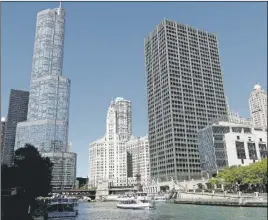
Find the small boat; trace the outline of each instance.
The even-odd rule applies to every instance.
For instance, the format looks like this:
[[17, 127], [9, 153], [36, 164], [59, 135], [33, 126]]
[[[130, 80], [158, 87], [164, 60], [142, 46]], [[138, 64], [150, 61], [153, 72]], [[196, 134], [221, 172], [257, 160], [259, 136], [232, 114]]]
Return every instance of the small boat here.
[[57, 198], [52, 198], [48, 201], [47, 206], [45, 212], [45, 219], [57, 218], [74, 217], [78, 215], [78, 200], [79, 199], [70, 197], [64, 198], [59, 197]]
[[155, 196], [152, 198], [156, 201], [154, 202], [166, 202], [166, 197], [164, 196]]
[[126, 209], [150, 209], [155, 208], [155, 202], [153, 200], [143, 199], [139, 199], [131, 197], [127, 197], [125, 198], [119, 198], [116, 205], [117, 205], [117, 208]]

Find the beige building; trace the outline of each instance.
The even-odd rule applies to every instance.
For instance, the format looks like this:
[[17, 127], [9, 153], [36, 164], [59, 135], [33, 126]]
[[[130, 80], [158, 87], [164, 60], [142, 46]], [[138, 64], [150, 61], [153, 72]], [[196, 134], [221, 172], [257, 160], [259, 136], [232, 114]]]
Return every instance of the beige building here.
[[251, 116], [253, 120], [254, 127], [263, 128], [267, 128], [267, 93], [263, 90], [259, 84], [257, 84], [254, 86], [254, 90], [251, 92], [249, 100], [249, 104]]
[[150, 152], [149, 151], [149, 147], [148, 136], [143, 136], [145, 137], [133, 137], [128, 141], [126, 146], [128, 155], [127, 161], [128, 165], [128, 179], [129, 185], [134, 185], [137, 183], [136, 180], [136, 175], [139, 174], [141, 175], [141, 183], [142, 185], [146, 185], [149, 183], [150, 179], [150, 163], [149, 156]]

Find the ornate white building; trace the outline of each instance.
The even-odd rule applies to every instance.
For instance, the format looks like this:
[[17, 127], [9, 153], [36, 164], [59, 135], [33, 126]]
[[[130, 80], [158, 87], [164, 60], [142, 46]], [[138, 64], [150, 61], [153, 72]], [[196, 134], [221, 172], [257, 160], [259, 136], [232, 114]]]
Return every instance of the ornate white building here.
[[89, 145], [89, 185], [93, 186], [97, 186], [98, 182], [103, 181], [108, 181], [111, 186], [127, 186], [127, 161], [126, 142], [130, 139], [132, 130], [131, 102], [122, 98], [116, 98], [115, 101], [116, 102], [112, 101], [108, 109], [106, 121], [106, 133], [104, 137], [94, 142]]
[[265, 91], [263, 90], [259, 84], [257, 84], [254, 86], [254, 90], [251, 92], [249, 100], [249, 104], [251, 116], [253, 120], [254, 127], [265, 128], [267, 128], [267, 95]]
[[107, 112], [106, 125], [106, 133], [104, 137], [95, 141], [89, 145], [89, 185], [95, 187], [106, 180], [110, 186], [127, 186], [136, 184], [136, 179], [135, 175], [140, 171], [142, 184], [148, 181], [150, 177], [150, 169], [148, 137], [132, 137], [132, 125], [131, 102], [123, 98], [116, 98], [110, 105]]

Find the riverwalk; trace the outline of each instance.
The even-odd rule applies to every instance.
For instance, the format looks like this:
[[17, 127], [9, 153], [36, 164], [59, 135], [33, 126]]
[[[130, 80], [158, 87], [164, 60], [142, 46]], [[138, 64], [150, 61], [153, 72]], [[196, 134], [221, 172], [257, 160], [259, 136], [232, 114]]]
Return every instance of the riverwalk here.
[[177, 197], [174, 201], [175, 204], [186, 204], [201, 205], [220, 206], [224, 206], [245, 207], [267, 207], [267, 194], [263, 194], [259, 195], [258, 193], [248, 194], [244, 194], [240, 193], [236, 194], [218, 193], [204, 193], [184, 192], [180, 192]]

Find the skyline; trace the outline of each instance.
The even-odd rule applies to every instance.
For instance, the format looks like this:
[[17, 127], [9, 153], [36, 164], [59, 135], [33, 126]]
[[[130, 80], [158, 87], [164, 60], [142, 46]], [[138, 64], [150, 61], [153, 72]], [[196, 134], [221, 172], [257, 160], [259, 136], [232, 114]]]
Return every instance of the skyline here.
[[[106, 3], [104, 7], [102, 3], [70, 3], [66, 2], [62, 5], [67, 14], [66, 25], [66, 35], [63, 72], [65, 76], [72, 79], [70, 110], [69, 141], [72, 142], [74, 152], [78, 153], [78, 165], [77, 170], [78, 176], [87, 176], [88, 150], [89, 143], [98, 138], [105, 132], [105, 126], [106, 110], [112, 97], [122, 96], [133, 102], [133, 133], [138, 136], [142, 136], [148, 134], [146, 90], [143, 43], [144, 39], [156, 25], [165, 18], [190, 25], [196, 28], [203, 29], [217, 34], [219, 40], [220, 56], [224, 78], [224, 86], [231, 108], [239, 112], [241, 116], [249, 115], [248, 97], [257, 80], [266, 91], [266, 64], [267, 60], [266, 47], [266, 25], [263, 26], [256, 22], [266, 15], [266, 7], [261, 14], [257, 9], [263, 4], [259, 3], [194, 3], [199, 5], [197, 15], [204, 13], [206, 5], [215, 5], [208, 7], [208, 13], [213, 7], [221, 10], [229, 4], [236, 5], [238, 19], [242, 20], [242, 30], [240, 38], [235, 35], [240, 32], [236, 30], [238, 24], [231, 24], [229, 32], [227, 26], [234, 17], [230, 16], [218, 22], [208, 16], [208, 22], [204, 18], [204, 23], [196, 18], [187, 17], [187, 6], [194, 4], [192, 3], [165, 3], [171, 7], [160, 7], [157, 15], [152, 9], [153, 16], [145, 21], [146, 7], [142, 6], [139, 10], [141, 20], [130, 20], [130, 25], [121, 20], [122, 15], [131, 17], [126, 11], [120, 12], [119, 4], [137, 12], [137, 5], [150, 5], [154, 3]], [[7, 117], [8, 99], [10, 89], [20, 89], [29, 91], [29, 86], [33, 48], [36, 15], [38, 11], [47, 8], [54, 8], [58, 6], [57, 2], [44, 3], [24, 3], [15, 10], [15, 5], [21, 5], [22, 3], [3, 3], [3, 11], [2, 15], [3, 23], [3, 42], [2, 79], [9, 83], [3, 84], [2, 103], [2, 117]], [[95, 27], [91, 32], [92, 25], [97, 26], [99, 20], [102, 28], [107, 22], [107, 17], [112, 25], [118, 22], [123, 22], [124, 28], [119, 24], [114, 32], [107, 35], [112, 39], [107, 40], [103, 35], [108, 31], [114, 31], [113, 27], [107, 26], [104, 31]], [[8, 14], [10, 8], [19, 17], [25, 17], [25, 19], [14, 22], [13, 17]], [[245, 84], [244, 88], [239, 87], [238, 93], [235, 87], [241, 78]], [[95, 20], [97, 12], [106, 12], [107, 16]], [[248, 26], [252, 27], [253, 36], [246, 36]], [[119, 12], [111, 17], [111, 7], [115, 7]], [[90, 22], [87, 33], [83, 25], [85, 21]], [[251, 11], [256, 11], [254, 18], [246, 17], [248, 13], [255, 13]], [[101, 5], [109, 11], [96, 9], [97, 5]], [[136, 25], [137, 32], [132, 32], [131, 25]], [[11, 53], [16, 63], [8, 61]], [[213, 15], [221, 18], [222, 14], [218, 11]], [[232, 73], [241, 72], [233, 80]], [[170, 5], [177, 5], [178, 12]], [[10, 79], [14, 77], [21, 77], [16, 81]], [[86, 98], [81, 99], [83, 94], [89, 94]], [[232, 61], [232, 59], [241, 56], [241, 59]], [[264, 35], [256, 36], [261, 30]], [[79, 20], [75, 13], [82, 15]], [[77, 42], [87, 43], [81, 45], [75, 44]], [[80, 35], [76, 31], [85, 31]], [[230, 45], [230, 40], [234, 41], [234, 45]], [[21, 31], [24, 27], [29, 31]], [[114, 51], [119, 52], [115, 57]], [[240, 15], [245, 15], [243, 20]], [[110, 46], [114, 49], [107, 50]], [[260, 5], [253, 7], [248, 5]], [[24, 6], [26, 10], [20, 10]], [[111, 72], [118, 74], [113, 76]], [[9, 21], [13, 24], [11, 28]], [[121, 35], [126, 33], [127, 37]], [[247, 54], [246, 50], [252, 52]], [[104, 96], [99, 100], [100, 95]], [[103, 79], [108, 79], [104, 83]], [[84, 104], [89, 105], [84, 108]], [[258, 75], [254, 76], [257, 71]], [[129, 72], [129, 76], [125, 75]]]

